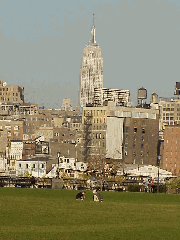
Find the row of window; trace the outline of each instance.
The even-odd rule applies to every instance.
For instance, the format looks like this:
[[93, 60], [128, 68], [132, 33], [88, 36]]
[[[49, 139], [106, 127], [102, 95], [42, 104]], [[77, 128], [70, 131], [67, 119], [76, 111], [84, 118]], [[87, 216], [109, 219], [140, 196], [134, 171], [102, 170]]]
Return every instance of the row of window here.
[[[39, 168], [44, 168], [45, 167], [44, 164], [39, 164]], [[26, 168], [27, 168], [31, 167], [31, 164], [26, 164]], [[32, 168], [34, 168], [38, 167], [38, 165], [37, 167], [35, 163], [34, 165], [33, 163]], [[23, 167], [22, 166], [22, 164], [19, 164], [19, 168]]]
[[[138, 132], [138, 128], [136, 127], [135, 126], [133, 130], [135, 134], [136, 133]], [[128, 126], [126, 126], [126, 132], [129, 132], [130, 131], [130, 127]], [[145, 128], [142, 128], [141, 131], [143, 133], [145, 133]]]
[[84, 116], [99, 116], [102, 115], [100, 116], [106, 115], [106, 110], [84, 110]]
[[[147, 156], [148, 158], [149, 154], [149, 151], [145, 152], [147, 153], [141, 152], [141, 157]], [[137, 156], [136, 155], [136, 152], [134, 150], [133, 152], [133, 157]]]
[[[5, 97], [1, 97], [1, 100], [4, 101], [10, 101], [10, 99], [8, 98], [6, 99]], [[13, 97], [12, 101], [18, 101], [18, 98], [14, 99]]]
[[[174, 117], [163, 117], [163, 120], [169, 121], [170, 120], [174, 120]], [[178, 118], [178, 120], [179, 120], [179, 119]]]
[[163, 111], [174, 111], [174, 108], [163, 108]]
[[28, 117], [27, 116], [26, 121], [50, 121], [50, 119], [49, 118], [41, 117]]

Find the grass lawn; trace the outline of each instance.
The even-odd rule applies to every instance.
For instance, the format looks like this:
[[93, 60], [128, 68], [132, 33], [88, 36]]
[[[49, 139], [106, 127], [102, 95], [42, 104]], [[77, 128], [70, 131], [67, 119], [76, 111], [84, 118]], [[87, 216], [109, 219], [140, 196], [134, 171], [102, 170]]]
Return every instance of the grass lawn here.
[[147, 193], [132, 193], [110, 192], [101, 192], [105, 200], [101, 203], [92, 201], [93, 195], [92, 191], [86, 191], [86, 196], [85, 201], [76, 201], [75, 197], [78, 191], [68, 190], [36, 189], [0, 188], [0, 239], [14, 239], [18, 240], [25, 239], [33, 239], [37, 240], [42, 239], [50, 240], [61, 239], [65, 239], [81, 240], [92, 239], [105, 240], [103, 239], [114, 240], [125, 239], [142, 240], [146, 239], [153, 240], [168, 239], [172, 240], [180, 239], [180, 195], [157, 194]]

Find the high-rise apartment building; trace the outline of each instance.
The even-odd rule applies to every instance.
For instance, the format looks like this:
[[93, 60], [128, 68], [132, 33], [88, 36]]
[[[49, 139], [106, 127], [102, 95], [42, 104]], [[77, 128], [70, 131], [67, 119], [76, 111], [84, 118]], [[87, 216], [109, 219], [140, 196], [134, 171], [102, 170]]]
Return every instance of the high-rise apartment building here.
[[82, 58], [81, 59], [80, 80], [80, 107], [84, 107], [88, 104], [93, 104], [94, 100], [94, 88], [103, 88], [103, 59], [101, 56], [101, 48], [96, 43], [95, 35], [95, 31], [94, 18], [93, 19], [93, 24], [91, 32], [91, 39], [88, 44], [84, 49]]
[[24, 103], [24, 87], [23, 87], [17, 85], [13, 85], [15, 86], [9, 85], [7, 87], [7, 83], [1, 80], [0, 81], [0, 103]]

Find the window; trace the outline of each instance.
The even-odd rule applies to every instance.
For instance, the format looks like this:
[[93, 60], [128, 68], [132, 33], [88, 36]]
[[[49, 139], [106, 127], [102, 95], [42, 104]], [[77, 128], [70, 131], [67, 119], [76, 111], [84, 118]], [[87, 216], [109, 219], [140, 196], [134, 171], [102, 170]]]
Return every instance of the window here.
[[142, 136], [142, 141], [144, 141], [144, 136]]
[[145, 147], [144, 146], [144, 144], [141, 144], [141, 148]]
[[142, 133], [145, 133], [145, 128], [142, 128]]
[[19, 168], [21, 168], [21, 164], [19, 164]]
[[26, 168], [28, 168], [28, 164], [26, 164]]
[[133, 157], [135, 157], [136, 156], [136, 152], [134, 150], [133, 152]]
[[137, 133], [137, 127], [134, 127], [134, 133]]
[[44, 164], [42, 164], [42, 168], [44, 168]]
[[126, 126], [126, 132], [129, 132], [129, 126]]

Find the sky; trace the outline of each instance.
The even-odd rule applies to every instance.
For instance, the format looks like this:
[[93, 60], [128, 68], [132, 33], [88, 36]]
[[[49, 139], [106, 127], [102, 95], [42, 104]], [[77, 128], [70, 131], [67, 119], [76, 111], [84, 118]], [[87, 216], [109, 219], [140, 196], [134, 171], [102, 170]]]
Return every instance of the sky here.
[[151, 93], [156, 92], [159, 97], [171, 97], [174, 93], [175, 83], [180, 81], [180, 0], [93, 0], [89, 1], [71, 0], [0, 0], [0, 79], [5, 81], [9, 84], [17, 84], [23, 86], [25, 90], [25, 98], [27, 102], [37, 103], [46, 108], [61, 108], [63, 98], [70, 98], [74, 108], [78, 103], [79, 77], [81, 58], [84, 48], [88, 43], [91, 37], [91, 30], [93, 14], [95, 12], [96, 42], [100, 46], [103, 59], [104, 82], [103, 87], [130, 90], [132, 103], [137, 101], [137, 89], [144, 86], [147, 90], [149, 102]]

